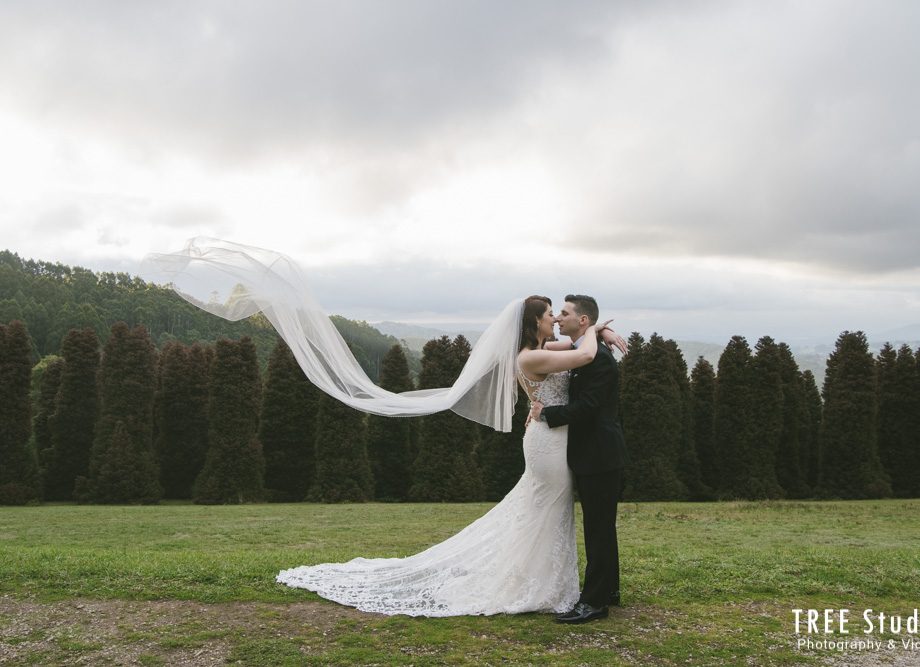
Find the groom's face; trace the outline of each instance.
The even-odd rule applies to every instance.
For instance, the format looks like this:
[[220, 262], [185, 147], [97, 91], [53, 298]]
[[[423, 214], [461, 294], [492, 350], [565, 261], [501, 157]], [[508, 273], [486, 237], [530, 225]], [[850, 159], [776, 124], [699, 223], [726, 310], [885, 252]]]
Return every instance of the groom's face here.
[[556, 318], [559, 328], [560, 334], [568, 336], [574, 340], [578, 338], [583, 332], [583, 328], [587, 322], [587, 316], [581, 316], [576, 312], [574, 303], [566, 302]]

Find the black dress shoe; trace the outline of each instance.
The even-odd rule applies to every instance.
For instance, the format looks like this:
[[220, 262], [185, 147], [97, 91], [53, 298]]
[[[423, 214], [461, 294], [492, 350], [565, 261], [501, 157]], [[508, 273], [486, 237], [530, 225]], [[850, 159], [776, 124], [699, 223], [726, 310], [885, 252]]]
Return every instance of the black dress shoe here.
[[606, 618], [608, 615], [608, 607], [603, 607], [597, 608], [580, 601], [571, 611], [560, 615], [556, 616], [555, 621], [559, 623], [570, 624], [578, 624], [601, 618]]

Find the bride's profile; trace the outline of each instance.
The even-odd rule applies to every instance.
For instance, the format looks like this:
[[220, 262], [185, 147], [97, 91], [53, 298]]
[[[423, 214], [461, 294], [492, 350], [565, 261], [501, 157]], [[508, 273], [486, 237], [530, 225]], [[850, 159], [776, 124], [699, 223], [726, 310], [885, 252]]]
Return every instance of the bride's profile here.
[[[546, 342], [553, 339], [554, 318], [551, 299], [538, 295], [512, 301], [480, 338], [454, 387], [393, 395], [378, 388], [367, 379], [328, 320], [314, 302], [296, 266], [281, 254], [225, 242], [193, 240], [182, 252], [148, 257], [148, 266], [171, 279], [176, 290], [194, 304], [235, 320], [261, 310], [291, 347], [308, 377], [321, 389], [359, 409], [380, 414], [426, 414], [447, 409], [502, 430], [508, 430], [518, 383], [532, 402], [562, 406], [568, 401], [568, 371], [592, 361], [597, 349], [596, 336], [586, 336], [577, 350], [557, 343], [547, 349]], [[578, 563], [574, 523], [573, 480], [566, 459], [567, 427], [549, 428], [545, 422], [533, 421], [527, 425], [523, 441], [525, 471], [513, 489], [491, 510], [447, 540], [406, 558], [356, 558], [348, 562], [298, 566], [280, 572], [275, 580], [288, 586], [311, 590], [328, 599], [369, 612], [418, 616], [486, 615], [504, 613], [569, 611], [579, 597]], [[228, 300], [204, 302], [189, 285], [179, 286], [175, 279], [192, 277], [211, 287], [221, 278], [235, 280]], [[600, 324], [598, 335], [616, 337]]]

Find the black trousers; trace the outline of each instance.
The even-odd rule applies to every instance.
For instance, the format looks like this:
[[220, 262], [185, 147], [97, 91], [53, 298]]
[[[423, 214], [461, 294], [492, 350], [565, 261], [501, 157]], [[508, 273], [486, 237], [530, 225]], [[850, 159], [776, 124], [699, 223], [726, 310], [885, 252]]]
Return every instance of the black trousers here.
[[586, 558], [587, 562], [583, 589], [579, 601], [595, 607], [606, 607], [620, 588], [618, 547], [616, 526], [617, 504], [622, 494], [624, 481], [622, 469], [600, 473], [575, 475], [575, 484], [582, 504]]

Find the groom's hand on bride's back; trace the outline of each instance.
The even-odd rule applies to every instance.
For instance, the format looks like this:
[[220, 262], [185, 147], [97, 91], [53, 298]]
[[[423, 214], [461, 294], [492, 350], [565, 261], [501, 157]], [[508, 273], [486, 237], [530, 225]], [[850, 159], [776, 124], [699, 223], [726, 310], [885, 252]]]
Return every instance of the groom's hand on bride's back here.
[[539, 421], [542, 410], [544, 406], [540, 401], [536, 401], [532, 403], [531, 408], [526, 421], [525, 422], [525, 427], [528, 426], [531, 421]]

